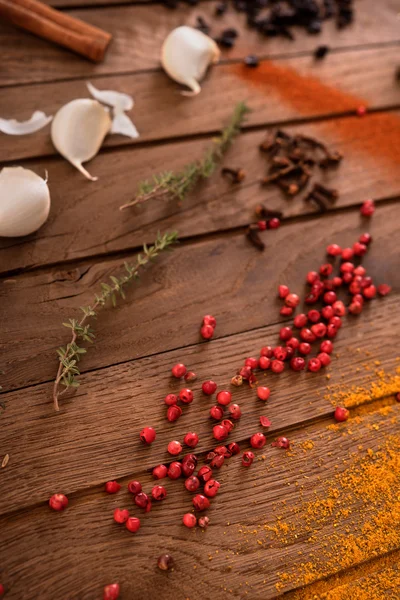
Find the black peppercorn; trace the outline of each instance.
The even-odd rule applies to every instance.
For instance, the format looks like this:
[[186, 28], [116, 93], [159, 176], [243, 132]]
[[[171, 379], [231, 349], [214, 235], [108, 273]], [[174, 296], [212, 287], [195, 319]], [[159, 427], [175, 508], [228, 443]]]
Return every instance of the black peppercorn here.
[[259, 66], [259, 60], [257, 56], [253, 55], [247, 55], [244, 60], [244, 64], [249, 67], [255, 68]]

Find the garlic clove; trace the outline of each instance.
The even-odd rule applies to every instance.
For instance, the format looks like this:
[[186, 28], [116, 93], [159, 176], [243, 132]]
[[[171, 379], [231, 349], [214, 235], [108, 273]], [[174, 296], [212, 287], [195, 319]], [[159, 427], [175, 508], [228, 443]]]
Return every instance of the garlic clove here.
[[119, 134], [135, 139], [139, 137], [139, 134], [135, 126], [131, 120], [123, 111], [119, 111], [115, 109], [110, 133]]
[[76, 99], [61, 107], [53, 119], [51, 130], [52, 141], [57, 151], [90, 180], [96, 181], [98, 177], [92, 177], [81, 163], [91, 160], [98, 152], [105, 137], [111, 128], [111, 119], [108, 110], [101, 105], [98, 101], [89, 99]]
[[21, 167], [4, 167], [0, 173], [0, 236], [9, 237], [25, 236], [39, 229], [48, 218], [50, 207], [50, 194], [46, 181], [32, 171]]
[[102, 103], [124, 111], [128, 111], [132, 109], [134, 105], [134, 100], [130, 95], [123, 93], [115, 91], [109, 90], [99, 90], [93, 85], [89, 81], [86, 84], [89, 91], [92, 96], [97, 100]]
[[54, 118], [51, 116], [47, 116], [43, 111], [35, 111], [29, 120], [25, 121], [18, 121], [14, 119], [6, 119], [0, 118], [0, 131], [9, 135], [22, 135], [34, 133], [47, 125]]
[[188, 26], [180, 26], [172, 31], [165, 40], [162, 48], [161, 57], [162, 66], [170, 77], [176, 81], [189, 87], [191, 91], [186, 91], [180, 92], [186, 96], [194, 96], [200, 93], [201, 89], [198, 82], [203, 78], [209, 65], [218, 62], [220, 55], [220, 51], [216, 43], [211, 38], [200, 31]]

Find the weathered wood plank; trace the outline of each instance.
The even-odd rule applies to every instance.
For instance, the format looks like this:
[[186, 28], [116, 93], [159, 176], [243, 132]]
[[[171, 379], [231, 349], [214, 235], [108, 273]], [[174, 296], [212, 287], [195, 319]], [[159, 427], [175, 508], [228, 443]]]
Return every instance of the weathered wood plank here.
[[[257, 251], [241, 233], [179, 247], [168, 256], [164, 256], [144, 274], [140, 284], [130, 291], [127, 300], [115, 310], [106, 310], [96, 323], [98, 334], [95, 350], [89, 351], [82, 365], [83, 370], [98, 368], [196, 343], [200, 340], [198, 330], [202, 314], [213, 313], [220, 320], [215, 337], [223, 337], [280, 321], [275, 297], [278, 284], [288, 282], [292, 289], [301, 289], [307, 271], [318, 266], [318, 257], [323, 260], [326, 244], [333, 241], [346, 245], [351, 245], [366, 226], [357, 211], [302, 222], [301, 228], [296, 222], [264, 235], [270, 236], [265, 253]], [[56, 368], [55, 348], [67, 341], [67, 336], [60, 323], [78, 314], [78, 307], [88, 304], [102, 281], [109, 276], [122, 261], [111, 260], [95, 264], [88, 262], [79, 266], [23, 276], [1, 282], [2, 356], [0, 362], [5, 373], [1, 381], [6, 390], [52, 379]], [[366, 264], [378, 283], [385, 281], [400, 290], [397, 249], [393, 241], [399, 232], [398, 205], [381, 208], [371, 222], [370, 230], [375, 239], [373, 248], [366, 258]]]
[[[309, 519], [307, 508], [316, 498], [325, 499], [330, 482], [337, 488], [338, 500], [347, 493], [337, 483], [336, 475], [344, 475], [359, 461], [368, 462], [367, 451], [380, 451], [393, 429], [393, 419], [398, 419], [400, 408], [397, 404], [386, 416], [378, 412], [367, 415], [359, 422], [345, 426], [344, 431], [352, 429], [352, 434], [343, 435], [343, 429], [333, 432], [318, 424], [292, 432], [293, 450], [290, 454], [266, 446], [263, 453], [267, 460], [257, 462], [245, 473], [237, 456], [217, 474], [222, 485], [209, 513], [211, 522], [208, 531], [186, 530], [181, 523], [182, 514], [191, 508], [190, 495], [183, 488], [181, 481], [165, 481], [169, 496], [146, 516], [134, 508], [125, 488], [115, 496], [108, 496], [99, 488], [71, 497], [67, 512], [60, 514], [51, 512], [45, 503], [47, 496], [43, 489], [43, 505], [4, 517], [0, 520], [2, 533], [2, 582], [9, 587], [8, 595], [11, 600], [32, 600], [40, 596], [44, 600], [77, 598], [84, 600], [99, 597], [105, 584], [119, 580], [123, 597], [146, 597], [162, 586], [162, 599], [183, 598], [207, 597], [211, 580], [214, 599], [224, 600], [228, 597], [275, 598], [281, 583], [281, 573], [295, 571], [300, 581], [308, 555], [319, 556], [323, 564], [329, 539], [333, 550], [343, 548], [350, 536], [359, 537], [363, 526], [376, 512], [376, 505], [351, 498], [342, 508], [349, 508], [350, 516], [337, 518], [340, 506], [333, 503], [332, 514], [323, 518], [319, 529], [310, 540], [306, 525]], [[117, 506], [126, 507], [143, 520], [141, 530], [134, 536], [112, 522], [112, 512]], [[156, 568], [157, 556], [167, 552], [174, 557], [177, 569], [167, 575]], [[291, 522], [295, 518], [299, 535], [291, 530], [283, 536], [268, 530], [280, 523]], [[132, 463], [133, 473], [143, 482], [145, 491], [151, 489], [151, 479]], [[374, 547], [377, 555], [397, 547], [389, 540]], [[324, 568], [328, 573], [340, 571], [342, 559]], [[361, 551], [350, 562], [351, 567], [363, 560]], [[380, 508], [389, 512], [384, 498], [380, 498]], [[291, 589], [297, 584], [293, 580], [282, 589]], [[128, 433], [124, 427], [115, 443]], [[400, 523], [393, 521], [392, 530], [397, 531]], [[53, 490], [59, 489], [55, 480]]]
[[[3, 66], [0, 76], [0, 86], [24, 83], [67, 79], [105, 74], [130, 73], [140, 70], [158, 68], [161, 44], [169, 31], [180, 24], [194, 24], [197, 16], [201, 15], [210, 22], [214, 13], [216, 2], [207, 2], [193, 8], [183, 4], [181, 9], [174, 11], [155, 5], [120, 6], [68, 11], [73, 15], [110, 32], [114, 38], [103, 64], [93, 65], [66, 51], [6, 24], [0, 26]], [[366, 0], [357, 6], [357, 17], [353, 26], [338, 32], [333, 22], [326, 24], [323, 34], [316, 39], [302, 31], [297, 34], [295, 42], [281, 38], [263, 39], [256, 31], [246, 29], [244, 16], [232, 11], [214, 25], [215, 35], [223, 28], [235, 26], [240, 29], [240, 35], [234, 49], [223, 53], [225, 59], [242, 58], [250, 52], [270, 57], [313, 50], [317, 44], [323, 43], [335, 48], [386, 41], [395, 41], [399, 39], [396, 17], [398, 8], [396, 0], [386, 0], [378, 4], [373, 0]]]
[[[299, 374], [287, 369], [281, 376], [259, 373], [259, 382], [270, 386], [271, 396], [267, 404], [257, 400], [255, 391], [246, 386], [234, 389], [229, 382], [247, 356], [257, 356], [262, 345], [278, 343], [279, 324], [219, 340], [208, 345], [196, 345], [87, 374], [82, 377], [82, 384], [75, 396], [61, 400], [61, 413], [55, 413], [52, 404], [52, 384], [46, 384], [14, 392], [5, 396], [6, 408], [2, 416], [2, 450], [10, 455], [10, 462], [2, 474], [2, 488], [0, 514], [39, 502], [56, 488], [68, 493], [100, 484], [107, 480], [126, 476], [134, 470], [149, 468], [172, 459], [165, 450], [170, 439], [182, 440], [187, 431], [196, 431], [201, 439], [196, 451], [203, 452], [212, 449], [216, 444], [212, 437], [209, 410], [216, 398], [206, 398], [201, 391], [201, 381], [211, 378], [218, 382], [220, 389], [232, 389], [233, 400], [242, 407], [243, 415], [231, 436], [235, 441], [243, 441], [259, 429], [259, 416], [267, 415], [272, 423], [270, 432], [284, 431], [301, 423], [331, 415], [333, 410], [331, 402], [324, 398], [326, 387], [339, 384], [367, 386], [371, 372], [364, 369], [365, 362], [374, 367], [374, 360], [379, 360], [379, 369], [393, 372], [397, 364], [393, 352], [400, 331], [390, 321], [400, 298], [396, 295], [373, 304], [360, 319], [349, 319], [338, 336], [328, 381], [326, 371], [315, 374], [306, 372]], [[176, 393], [184, 384], [170, 378], [170, 368], [181, 360], [198, 374], [198, 380], [190, 385], [196, 398], [178, 422], [170, 425], [166, 420], [163, 399], [167, 393]], [[143, 447], [137, 436], [144, 425], [155, 426], [157, 437], [151, 448]], [[109, 432], [119, 432], [116, 437]]]
[[[132, 199], [140, 181], [166, 169], [178, 170], [189, 161], [198, 159], [210, 143], [211, 139], [174, 143], [170, 145], [145, 148], [134, 148], [103, 153], [90, 164], [90, 172], [100, 176], [98, 182], [88, 182], [64, 160], [43, 159], [26, 164], [41, 176], [48, 170], [52, 204], [50, 218], [43, 228], [31, 236], [25, 238], [0, 240], [0, 272], [52, 263], [129, 249], [153, 240], [158, 230], [177, 229], [183, 237], [196, 235], [245, 225], [254, 220], [254, 208], [260, 201], [284, 212], [286, 217], [310, 214], [316, 209], [302, 200], [308, 190], [289, 202], [276, 186], [262, 187], [258, 182], [265, 173], [266, 158], [258, 149], [258, 144], [265, 138], [265, 132], [248, 132], [239, 138], [225, 159], [226, 166], [240, 166], [246, 168], [247, 176], [242, 186], [234, 186], [217, 172], [210, 180], [187, 198], [181, 208], [173, 201], [153, 201], [136, 209], [120, 212], [118, 207]], [[342, 152], [345, 157], [338, 169], [322, 175], [322, 181], [340, 190], [340, 198], [336, 206], [347, 206], [362, 202], [366, 197], [385, 198], [400, 194], [400, 175], [397, 166], [400, 156], [400, 148], [389, 141], [400, 134], [400, 113], [367, 115], [362, 121], [357, 117], [291, 127], [291, 131], [313, 135]]]
[[[261, 63], [259, 69], [250, 71], [241, 63], [219, 65], [212, 70], [203, 85], [203, 93], [196, 98], [188, 99], [177, 94], [177, 86], [160, 71], [95, 79], [94, 84], [100, 89], [113, 89], [132, 94], [136, 100], [131, 116], [141, 135], [137, 141], [115, 135], [106, 138], [105, 147], [137, 144], [217, 131], [228, 118], [235, 103], [241, 99], [246, 100], [252, 112], [247, 117], [247, 125], [264, 125], [307, 117], [320, 117], [355, 110], [361, 103], [375, 109], [399, 104], [399, 85], [394, 76], [398, 61], [398, 47], [396, 45], [382, 48], [333, 53], [323, 61], [317, 62], [310, 56], [302, 56]], [[9, 89], [0, 96], [0, 113], [1, 117], [25, 119], [38, 109], [52, 115], [64, 104], [74, 99], [89, 96], [85, 81], [34, 84], [22, 92], [19, 87]], [[55, 154], [48, 127], [30, 136], [1, 136], [0, 161], [12, 161]], [[291, 89], [296, 83], [296, 91]]]

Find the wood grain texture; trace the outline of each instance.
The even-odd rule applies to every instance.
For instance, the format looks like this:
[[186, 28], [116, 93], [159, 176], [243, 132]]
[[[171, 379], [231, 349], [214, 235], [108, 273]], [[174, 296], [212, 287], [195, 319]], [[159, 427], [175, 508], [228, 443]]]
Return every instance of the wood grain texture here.
[[[175, 138], [218, 131], [229, 118], [233, 107], [239, 100], [245, 100], [251, 109], [245, 124], [252, 126], [267, 125], [288, 120], [329, 116], [353, 110], [362, 103], [371, 108], [380, 108], [399, 104], [399, 85], [394, 76], [398, 61], [398, 44], [387, 47], [332, 53], [323, 61], [316, 62], [311, 55], [283, 59], [272, 62], [276, 72], [265, 73], [266, 60], [257, 71], [251, 71], [250, 82], [246, 81], [246, 67], [240, 63], [219, 65], [213, 68], [204, 82], [200, 96], [189, 99], [180, 95], [176, 84], [159, 71], [94, 79], [93, 83], [100, 89], [111, 89], [123, 91], [132, 95], [136, 105], [130, 115], [141, 135], [137, 141], [117, 135], [108, 136], [104, 147], [135, 145], [150, 141], [171, 140]], [[22, 94], [19, 87], [9, 89], [6, 94], [0, 95], [0, 115], [5, 118], [28, 119], [35, 110], [42, 110], [53, 116], [61, 106], [74, 99], [89, 96], [85, 81], [63, 82], [30, 85]], [[50, 126], [29, 136], [3, 136], [0, 151], [0, 161], [11, 161], [56, 154], [49, 135]], [[311, 102], [306, 112], [299, 110], [299, 95], [305, 103], [310, 93], [309, 76], [320, 82], [321, 87], [326, 86], [324, 102]], [[283, 76], [287, 70], [296, 72], [298, 80], [303, 79], [303, 91], [295, 90], [295, 102], [281, 93], [281, 86], [289, 87]], [[337, 97], [341, 92], [344, 102], [338, 104]], [[258, 82], [257, 86], [250, 85], [252, 79]]]
[[[326, 386], [345, 385], [367, 386], [372, 372], [364, 367], [371, 367], [375, 378], [374, 360], [379, 361], [379, 368], [393, 373], [397, 365], [394, 352], [398, 335], [397, 329], [388, 325], [398, 303], [399, 295], [371, 305], [359, 319], [348, 319], [336, 340], [329, 381], [324, 370], [317, 374], [305, 372], [299, 374], [287, 369], [280, 377], [269, 372], [259, 374], [259, 383], [271, 388], [271, 397], [267, 404], [257, 400], [256, 391], [246, 385], [235, 389], [229, 382], [247, 356], [258, 356], [260, 348], [266, 344], [277, 345], [280, 325], [259, 328], [249, 333], [236, 334], [209, 344], [200, 344], [126, 363], [84, 375], [81, 380], [82, 385], [74, 396], [60, 399], [61, 413], [54, 413], [52, 402], [52, 384], [46, 384], [20, 390], [4, 396], [6, 408], [2, 418], [2, 447], [10, 456], [9, 464], [1, 474], [3, 489], [0, 504], [0, 514], [35, 504], [59, 489], [68, 494], [86, 488], [100, 485], [107, 480], [124, 477], [136, 470], [151, 468], [161, 462], [173, 460], [165, 450], [170, 439], [182, 440], [187, 431], [196, 431], [201, 439], [196, 452], [210, 451], [216, 444], [212, 437], [209, 410], [216, 400], [201, 393], [201, 382], [212, 377], [221, 389], [231, 389], [234, 401], [242, 407], [243, 415], [229, 439], [241, 442], [260, 429], [259, 417], [266, 414], [272, 422], [271, 435], [284, 435], [290, 428], [309, 421], [332, 416], [333, 404], [324, 397], [328, 392]], [[198, 380], [191, 385], [196, 398], [176, 423], [170, 424], [166, 420], [165, 394], [178, 392], [185, 384], [170, 378], [171, 366], [181, 361], [198, 374]], [[142, 446], [138, 434], [144, 425], [152, 425], [157, 430], [157, 438], [150, 448]]]
[[[210, 22], [214, 13], [216, 2], [207, 2], [193, 8], [182, 4], [181, 10], [173, 11], [161, 6], [156, 12], [153, 5], [122, 6], [93, 9], [71, 10], [70, 14], [108, 31], [113, 37], [105, 62], [99, 65], [92, 65], [70, 53], [4, 24], [0, 26], [3, 60], [3, 66], [0, 76], [0, 85], [7, 85], [69, 79], [103, 74], [132, 73], [139, 70], [158, 68], [161, 44], [171, 29], [181, 24], [194, 24], [197, 16], [201, 15]], [[366, 0], [358, 5], [357, 17], [353, 26], [338, 32], [333, 22], [326, 23], [323, 34], [317, 39], [301, 31], [296, 36], [295, 42], [281, 38], [263, 39], [256, 31], [246, 29], [244, 16], [230, 10], [215, 26], [215, 34], [225, 27], [238, 27], [241, 34], [234, 48], [223, 53], [223, 59], [242, 58], [251, 52], [272, 58], [284, 54], [296, 54], [300, 52], [313, 50], [317, 44], [325, 43], [334, 48], [399, 40], [398, 25], [396, 18], [398, 8], [396, 0], [385, 0], [378, 5], [374, 0]]]
[[[140, 181], [166, 169], [178, 170], [191, 160], [197, 160], [209, 145], [212, 139], [181, 142], [149, 148], [132, 148], [102, 153], [90, 165], [91, 172], [101, 178], [96, 182], [87, 182], [79, 172], [62, 159], [46, 159], [31, 161], [25, 165], [42, 176], [48, 170], [52, 205], [49, 220], [38, 232], [25, 238], [11, 239], [3, 238], [0, 242], [0, 272], [60, 262], [134, 248], [145, 242], [151, 242], [159, 230], [177, 229], [182, 237], [192, 236], [242, 226], [254, 221], [254, 208], [260, 202], [282, 211], [286, 217], [312, 214], [316, 210], [302, 199], [308, 191], [289, 201], [276, 186], [261, 187], [259, 181], [266, 173], [266, 158], [258, 149], [259, 143], [265, 138], [266, 132], [249, 132], [239, 137], [225, 159], [226, 166], [240, 166], [246, 168], [247, 176], [242, 186], [234, 186], [217, 172], [210, 180], [189, 196], [180, 208], [175, 201], [153, 201], [136, 209], [120, 212], [118, 207], [132, 199]], [[385, 115], [369, 115], [362, 120], [357, 117], [287, 128], [294, 133], [300, 132], [315, 136], [346, 156], [338, 169], [322, 174], [316, 173], [315, 179], [339, 190], [340, 198], [335, 206], [340, 207], [361, 203], [365, 198], [386, 198], [400, 194], [400, 174], [397, 168], [396, 153], [385, 155], [385, 147], [389, 148], [385, 137], [400, 131], [400, 113], [389, 113]]]
[[[374, 513], [374, 508], [364, 511], [360, 522], [353, 518], [358, 505], [354, 503], [352, 516], [341, 519], [340, 527], [335, 527], [335, 513], [326, 519], [311, 544], [308, 536], [303, 534], [285, 544], [262, 528], [256, 536], [252, 531], [263, 525], [275, 527], [279, 516], [283, 522], [292, 518], [295, 506], [299, 525], [307, 518], [306, 503], [326, 493], [325, 482], [347, 469], [370, 448], [373, 452], [381, 447], [392, 430], [393, 418], [399, 417], [400, 408], [398, 404], [392, 407], [392, 413], [384, 417], [378, 412], [371, 413], [354, 426], [353, 435], [344, 435], [342, 430], [333, 432], [318, 424], [292, 431], [293, 450], [291, 454], [265, 446], [265, 461], [257, 461], [246, 473], [239, 465], [239, 457], [234, 458], [218, 472], [221, 488], [209, 512], [211, 523], [207, 531], [185, 529], [181, 523], [182, 514], [191, 508], [190, 494], [184, 490], [181, 481], [167, 481], [168, 497], [147, 515], [134, 508], [125, 488], [115, 496], [107, 496], [99, 487], [71, 497], [67, 511], [61, 514], [51, 512], [47, 506], [45, 490], [40, 506], [1, 518], [2, 542], [1, 556], [3, 580], [11, 600], [32, 600], [39, 597], [44, 600], [77, 598], [87, 600], [100, 597], [103, 585], [119, 580], [122, 598], [145, 598], [150, 596], [155, 588], [162, 589], [161, 599], [207, 598], [212, 580], [212, 597], [221, 600], [232, 597], [268, 600], [277, 596], [276, 585], [280, 583], [280, 573], [297, 569], [301, 573], [303, 563], [310, 553], [323, 557], [330, 534], [337, 537], [345, 533], [358, 535], [364, 520]], [[128, 508], [142, 519], [142, 527], [135, 536], [112, 522], [112, 511], [118, 506]], [[172, 554], [176, 563], [176, 570], [167, 574], [158, 571], [155, 564], [158, 556], [166, 552]], [[150, 477], [132, 463], [132, 478], [140, 478], [146, 490], [151, 490]], [[113, 437], [117, 446], [126, 435], [126, 430]], [[315, 447], [307, 452], [301, 448], [311, 440]], [[331, 573], [341, 569], [338, 563], [333, 563]], [[283, 589], [294, 588], [294, 582]]]
[[[292, 289], [301, 290], [307, 272], [323, 260], [327, 243], [335, 242], [345, 246], [353, 243], [366, 226], [358, 211], [323, 218], [290, 224], [267, 234], [267, 250], [262, 254], [251, 245], [241, 232], [176, 248], [170, 255], [162, 257], [144, 274], [140, 284], [130, 291], [126, 301], [113, 310], [106, 310], [95, 324], [98, 334], [95, 351], [88, 352], [82, 365], [83, 370], [95, 369], [199, 342], [199, 323], [205, 313], [215, 314], [219, 321], [216, 337], [223, 337], [280, 321], [276, 295], [278, 284], [288, 283]], [[1, 319], [3, 326], [0, 363], [5, 373], [2, 382], [5, 390], [53, 379], [56, 368], [55, 348], [67, 341], [67, 335], [60, 324], [68, 318], [77, 316], [80, 307], [88, 304], [102, 281], [112, 273], [122, 260], [110, 260], [95, 264], [88, 262], [78, 266], [18, 277], [1, 281]], [[386, 280], [398, 292], [400, 288], [397, 247], [391, 242], [399, 233], [398, 208], [397, 204], [378, 210], [369, 227], [376, 242], [364, 261], [378, 284]]]

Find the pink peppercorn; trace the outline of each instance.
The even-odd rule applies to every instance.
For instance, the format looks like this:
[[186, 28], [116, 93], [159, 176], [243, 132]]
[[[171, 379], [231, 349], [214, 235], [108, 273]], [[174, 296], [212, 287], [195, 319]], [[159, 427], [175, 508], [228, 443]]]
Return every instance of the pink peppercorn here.
[[278, 290], [278, 294], [279, 298], [284, 299], [290, 292], [289, 287], [285, 285], [279, 285]]
[[232, 398], [232, 394], [228, 391], [224, 390], [218, 393], [216, 398], [219, 405], [227, 406], [230, 403]]
[[217, 469], [221, 468], [224, 463], [225, 459], [224, 455], [215, 455], [210, 462], [210, 466]]
[[264, 356], [261, 356], [259, 360], [259, 365], [260, 369], [265, 370], [266, 370], [270, 367], [271, 361], [270, 359]]
[[310, 322], [315, 323], [319, 321], [320, 319], [320, 313], [319, 311], [315, 309], [311, 309], [307, 314], [307, 317]]
[[68, 499], [66, 495], [59, 493], [55, 493], [57, 494], [52, 495], [50, 499], [49, 500], [49, 507], [56, 511], [63, 511], [68, 505]]
[[152, 498], [157, 501], [160, 501], [166, 498], [167, 494], [167, 491], [164, 486], [158, 485], [157, 485], [153, 487], [151, 494], [152, 494]]
[[138, 481], [132, 481], [128, 483], [128, 491], [134, 495], [135, 495], [139, 494], [142, 490], [142, 486], [140, 482]]
[[179, 443], [180, 442], [175, 440], [170, 442], [169, 443], [167, 447], [169, 454], [174, 455], [174, 456], [179, 454], [182, 450], [182, 445]]
[[344, 248], [342, 251], [342, 260], [344, 261], [348, 261], [352, 259], [354, 254], [352, 248]]
[[271, 426], [272, 423], [271, 422], [267, 417], [263, 416], [261, 416], [260, 419], [260, 423], [262, 426], [267, 428]]
[[295, 371], [300, 371], [304, 369], [305, 367], [305, 362], [304, 358], [300, 357], [295, 357], [291, 359], [290, 363], [290, 367]]
[[308, 342], [304, 342], [299, 344], [299, 352], [303, 355], [308, 355], [311, 351], [311, 347], [309, 343]]
[[186, 489], [190, 492], [195, 492], [199, 488], [200, 484], [199, 478], [195, 476], [191, 476], [186, 479], [184, 484]]
[[203, 325], [200, 330], [200, 333], [203, 339], [208, 340], [212, 338], [214, 334], [214, 328], [210, 325]]
[[259, 386], [257, 389], [257, 395], [260, 400], [266, 401], [269, 399], [270, 395], [270, 390], [268, 387], [264, 386]]
[[362, 256], [365, 255], [368, 249], [366, 245], [360, 242], [355, 242], [353, 245], [353, 249], [354, 255], [358, 256]]
[[165, 465], [161, 464], [153, 468], [152, 474], [155, 479], [161, 479], [166, 477], [168, 469], [167, 468]]
[[144, 427], [140, 433], [140, 438], [142, 442], [146, 444], [150, 444], [153, 443], [156, 437], [156, 432], [154, 428], [152, 427]]
[[169, 407], [167, 411], [167, 419], [169, 422], [173, 422], [179, 419], [179, 418], [182, 414], [182, 408], [176, 405], [169, 406]]
[[233, 430], [234, 426], [234, 425], [232, 421], [228, 419], [225, 419], [221, 421], [221, 425], [227, 429], [228, 433], [229, 433]]
[[292, 331], [290, 327], [282, 327], [280, 330], [279, 336], [282, 341], [286, 341], [290, 339], [292, 336]]
[[281, 373], [284, 369], [284, 362], [276, 359], [271, 362], [271, 370], [275, 373]]
[[207, 497], [201, 494], [197, 494], [193, 499], [192, 501], [194, 508], [198, 511], [202, 511], [208, 509], [210, 506], [210, 502]]
[[103, 592], [103, 600], [117, 600], [119, 597], [120, 587], [118, 583], [114, 583], [108, 585], [104, 587]]
[[315, 324], [311, 326], [311, 331], [316, 338], [322, 338], [325, 336], [327, 327], [324, 323], [320, 322]]
[[320, 351], [324, 353], [331, 354], [333, 350], [333, 343], [329, 340], [324, 340], [323, 342], [322, 340], [320, 347]]
[[316, 372], [320, 370], [321, 368], [321, 363], [319, 359], [317, 358], [311, 358], [308, 362], [308, 363], [307, 367], [309, 371], [314, 372]]
[[240, 418], [242, 414], [242, 412], [240, 406], [237, 404], [233, 404], [229, 405], [229, 411], [231, 418], [236, 420]]
[[137, 506], [143, 509], [147, 510], [149, 503], [151, 504], [150, 500], [148, 496], [148, 495], [143, 492], [139, 492], [134, 498], [134, 501]]
[[264, 346], [266, 347], [262, 347], [260, 351], [260, 356], [265, 356], [263, 357], [271, 358], [273, 355], [273, 348], [270, 346]]
[[259, 363], [258, 359], [257, 359], [253, 357], [248, 357], [250, 358], [246, 358], [245, 362], [245, 366], [248, 367], [249, 367], [253, 370], [258, 368]]
[[281, 223], [279, 218], [278, 218], [275, 217], [268, 220], [267, 225], [269, 229], [275, 229], [279, 228]]
[[228, 449], [232, 456], [237, 454], [240, 452], [240, 448], [238, 444], [236, 442], [232, 442], [228, 444]]
[[164, 401], [167, 406], [172, 406], [177, 404], [178, 399], [176, 395], [171, 393], [172, 394], [168, 394], [165, 398]]
[[214, 328], [216, 327], [216, 318], [211, 315], [205, 315], [203, 318], [203, 325], [208, 325]]
[[319, 271], [321, 276], [326, 277], [330, 276], [331, 275], [333, 271], [333, 267], [331, 264], [327, 263], [322, 265], [321, 264]]
[[183, 515], [182, 521], [185, 526], [189, 528], [193, 528], [196, 526], [197, 520], [195, 516], [191, 513], [187, 513]]
[[167, 475], [168, 474], [169, 478], [174, 480], [179, 478], [181, 476], [182, 472], [182, 467], [180, 462], [175, 461], [169, 464]]
[[324, 352], [322, 352], [317, 355], [317, 358], [320, 362], [323, 367], [324, 367], [328, 366], [331, 362], [331, 358], [330, 355]]
[[334, 416], [335, 420], [339, 422], [342, 422], [346, 421], [349, 417], [349, 412], [346, 408], [342, 407], [338, 407], [335, 409]]
[[331, 291], [328, 291], [324, 294], [323, 299], [325, 303], [326, 304], [331, 305], [337, 300], [337, 296], [335, 292]]
[[341, 247], [339, 245], [335, 244], [331, 244], [327, 247], [326, 251], [329, 256], [337, 256], [341, 255], [342, 251]]
[[192, 371], [188, 371], [185, 375], [184, 378], [186, 382], [191, 382], [196, 380], [197, 379], [197, 375], [196, 373]]
[[293, 313], [293, 308], [286, 306], [282, 306], [280, 310], [280, 315], [283, 316], [291, 316]]
[[300, 342], [297, 338], [293, 337], [286, 341], [286, 346], [294, 350], [297, 350], [300, 344]]
[[177, 378], [181, 378], [182, 377], [186, 374], [187, 370], [184, 364], [180, 363], [177, 363], [172, 369], [172, 375]]
[[210, 479], [204, 486], [204, 494], [208, 497], [215, 497], [220, 487], [220, 483], [214, 479]]
[[210, 408], [210, 415], [212, 419], [218, 420], [222, 419], [224, 412], [222, 407], [218, 405], [216, 405]]
[[279, 360], [282, 361], [286, 360], [287, 354], [287, 349], [286, 347], [278, 346], [275, 348], [274, 349], [274, 357]]
[[300, 302], [300, 299], [298, 295], [293, 293], [289, 293], [286, 297], [285, 300], [285, 304], [291, 308], [296, 308]]
[[370, 217], [374, 214], [375, 210], [375, 205], [373, 200], [365, 200], [360, 209], [360, 212], [362, 216], [366, 217]]
[[279, 437], [273, 442], [271, 444], [272, 447], [277, 447], [279, 448], [286, 449], [290, 448], [290, 442], [286, 437], [280, 436], [282, 437]]
[[258, 229], [261, 231], [265, 231], [267, 228], [267, 222], [264, 220], [263, 222], [262, 220], [257, 222]]
[[216, 440], [221, 441], [227, 439], [229, 433], [227, 429], [222, 425], [220, 424], [213, 427], [213, 435]]
[[377, 286], [377, 291], [380, 296], [384, 296], [388, 295], [391, 291], [392, 287], [386, 284], [381, 284]]
[[121, 488], [121, 486], [118, 482], [114, 481], [110, 481], [105, 484], [105, 491], [109, 494], [114, 494], [118, 492]]
[[185, 435], [184, 440], [183, 440], [185, 444], [191, 448], [195, 448], [197, 445], [199, 441], [199, 437], [197, 433], [193, 432], [189, 432]]
[[129, 516], [129, 511], [125, 509], [116, 508], [114, 511], [113, 516], [115, 522], [121, 524], [125, 523], [128, 520]]
[[316, 337], [312, 330], [307, 328], [302, 328], [300, 332], [300, 338], [304, 341], [309, 343], [313, 343], [316, 339]]
[[363, 289], [363, 296], [368, 299], [371, 299], [375, 297], [377, 292], [375, 285], [371, 285]]
[[188, 388], [183, 388], [185, 389], [181, 389], [179, 393], [179, 399], [185, 404], [190, 404], [193, 400], [193, 391]]
[[346, 313], [346, 308], [343, 302], [339, 300], [336, 300], [332, 305], [334, 312], [335, 316], [339, 316], [340, 317], [345, 315]]
[[250, 439], [250, 445], [254, 448], [262, 448], [266, 443], [266, 438], [264, 434], [260, 433], [255, 433], [257, 434], [252, 435]]
[[306, 278], [306, 282], [311, 285], [313, 284], [320, 279], [320, 278], [319, 274], [315, 271], [310, 271], [309, 273], [308, 271]]
[[208, 380], [202, 383], [202, 390], [204, 394], [209, 395], [210, 395], [214, 394], [217, 388], [217, 384], [212, 380]]
[[306, 315], [302, 313], [297, 315], [296, 316], [293, 322], [295, 327], [300, 329], [306, 325], [307, 321], [307, 315]]
[[321, 310], [321, 314], [323, 318], [329, 320], [333, 315], [334, 317], [334, 310], [332, 306], [330, 305], [326, 305], [328, 306], [324, 306]]
[[245, 451], [242, 456], [242, 465], [246, 467], [250, 467], [253, 462], [255, 457], [253, 452], [249, 451]]

